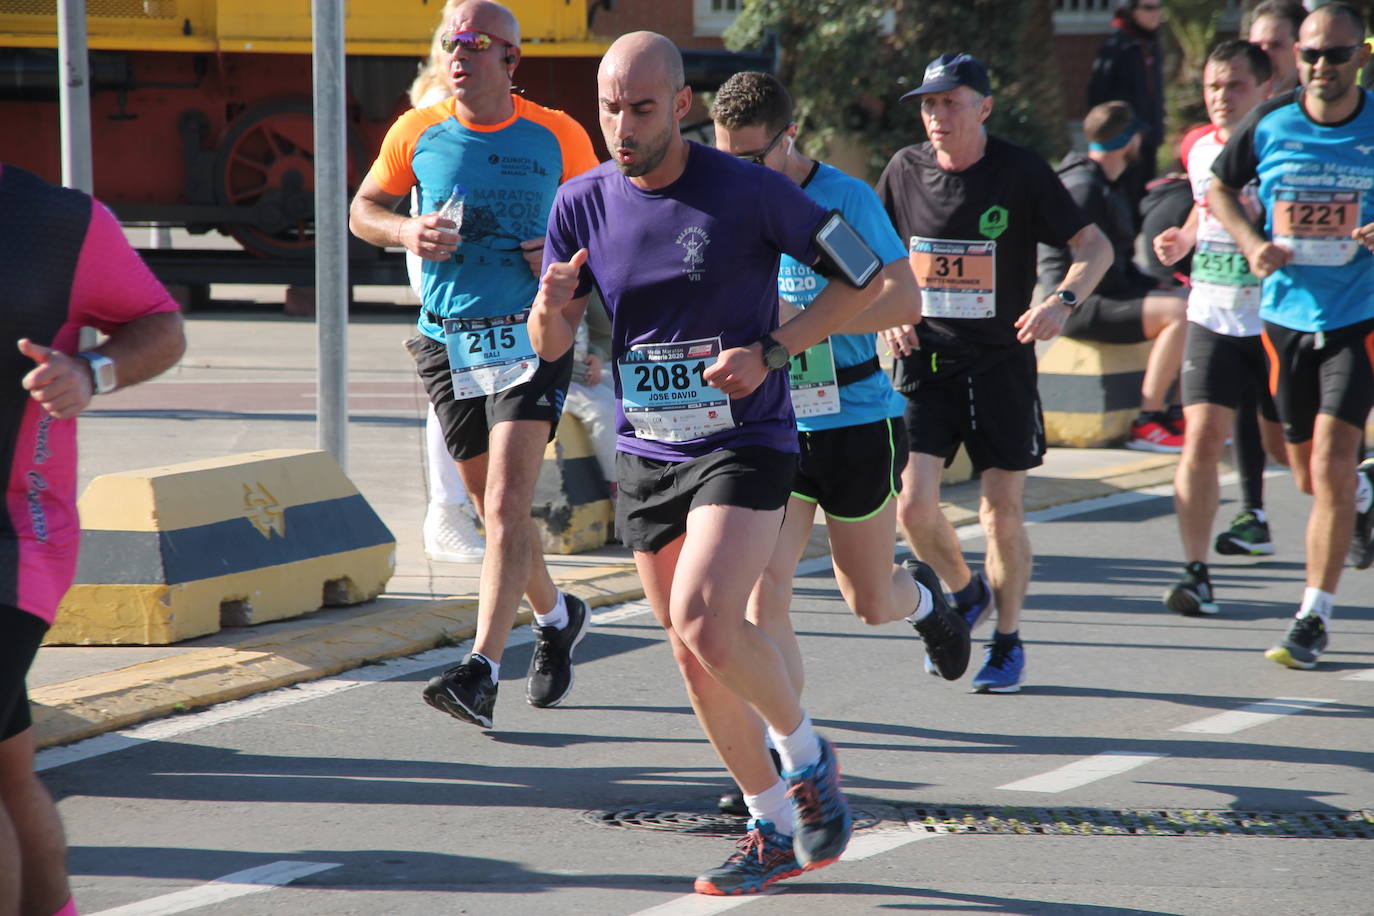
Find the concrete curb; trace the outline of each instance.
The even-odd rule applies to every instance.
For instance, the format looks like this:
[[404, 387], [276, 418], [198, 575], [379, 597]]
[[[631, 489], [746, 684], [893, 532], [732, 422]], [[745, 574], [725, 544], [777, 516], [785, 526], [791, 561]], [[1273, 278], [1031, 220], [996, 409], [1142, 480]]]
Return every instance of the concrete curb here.
[[[425, 601], [382, 597], [376, 610], [344, 622], [303, 627], [275, 637], [249, 639], [232, 647], [209, 648], [30, 690], [37, 743], [40, 748], [67, 744], [150, 720], [329, 676], [373, 662], [410, 655], [472, 638], [476, 630], [477, 599], [468, 595]], [[1154, 455], [1074, 478], [1029, 478], [1025, 495], [1028, 512], [1172, 481], [1177, 456]], [[643, 599], [643, 590], [631, 559], [619, 563], [556, 570], [557, 585], [596, 607]], [[977, 523], [976, 483], [953, 497], [943, 508], [955, 527]], [[804, 552], [807, 559], [830, 552], [825, 531], [818, 527]], [[526, 609], [517, 617], [517, 624], [528, 623], [532, 616]]]

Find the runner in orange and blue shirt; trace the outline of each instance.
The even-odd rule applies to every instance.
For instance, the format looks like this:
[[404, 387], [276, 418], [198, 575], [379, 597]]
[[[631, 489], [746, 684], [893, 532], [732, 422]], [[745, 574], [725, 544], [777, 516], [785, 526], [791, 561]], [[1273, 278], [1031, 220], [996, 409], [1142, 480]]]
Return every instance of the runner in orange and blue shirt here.
[[[508, 9], [489, 0], [458, 4], [439, 43], [447, 55], [453, 96], [437, 105], [405, 112], [392, 127], [350, 210], [350, 226], [356, 235], [378, 246], [401, 245], [423, 260], [419, 334], [407, 343], [440, 422], [449, 451], [485, 525], [488, 549], [482, 560], [477, 631], [471, 654], [426, 685], [425, 702], [460, 720], [490, 728], [500, 674], [500, 661], [523, 592], [535, 611], [536, 643], [529, 669], [526, 698], [535, 707], [557, 706], [572, 689], [572, 651], [587, 630], [586, 603], [557, 589], [547, 571], [530, 511], [545, 444], [553, 437], [570, 379], [571, 355], [548, 363], [534, 353], [527, 330], [528, 311], [537, 290], [546, 221], [559, 184], [598, 163], [585, 131], [566, 114], [539, 106], [512, 93], [512, 77], [521, 55], [519, 25]], [[407, 217], [394, 211], [418, 187], [421, 216]], [[463, 195], [461, 215], [445, 206], [458, 185]]]

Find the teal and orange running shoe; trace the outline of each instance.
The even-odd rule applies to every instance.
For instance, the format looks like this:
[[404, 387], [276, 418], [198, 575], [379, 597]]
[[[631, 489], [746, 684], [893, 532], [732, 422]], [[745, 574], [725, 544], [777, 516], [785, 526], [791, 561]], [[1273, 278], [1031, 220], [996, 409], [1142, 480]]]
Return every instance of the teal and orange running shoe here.
[[839, 785], [839, 770], [833, 746], [826, 739], [820, 738], [821, 756], [816, 763], [798, 772], [784, 774], [794, 812], [794, 849], [797, 860], [806, 871], [831, 864], [838, 859], [846, 847], [852, 833], [852, 818], [848, 803]]
[[721, 865], [706, 872], [696, 879], [693, 889], [700, 894], [724, 896], [760, 893], [776, 881], [801, 874], [803, 870], [793, 851], [792, 838], [778, 833], [774, 825], [766, 820], [754, 818], [748, 822], [748, 834], [738, 842], [736, 851]]

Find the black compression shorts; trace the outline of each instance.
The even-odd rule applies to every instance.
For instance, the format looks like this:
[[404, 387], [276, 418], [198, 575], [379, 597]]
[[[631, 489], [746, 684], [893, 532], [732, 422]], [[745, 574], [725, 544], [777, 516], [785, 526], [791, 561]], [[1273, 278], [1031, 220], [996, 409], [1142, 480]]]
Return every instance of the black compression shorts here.
[[1204, 403], [1239, 409], [1251, 392], [1257, 396], [1261, 415], [1267, 420], [1278, 422], [1278, 415], [1267, 385], [1267, 370], [1263, 345], [1259, 336], [1238, 337], [1219, 333], [1189, 321], [1187, 325], [1181, 377], [1182, 400], [1185, 406]]
[[1300, 332], [1266, 321], [1263, 336], [1269, 372], [1269, 384], [1283, 425], [1286, 442], [1299, 443], [1312, 439], [1316, 414], [1326, 414], [1363, 429], [1374, 399], [1374, 318], [1348, 326], [1319, 333]]

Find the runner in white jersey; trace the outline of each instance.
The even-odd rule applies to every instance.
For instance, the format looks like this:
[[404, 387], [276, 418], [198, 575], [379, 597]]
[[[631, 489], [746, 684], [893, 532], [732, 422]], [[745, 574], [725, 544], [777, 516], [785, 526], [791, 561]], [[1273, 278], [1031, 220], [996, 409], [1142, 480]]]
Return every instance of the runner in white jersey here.
[[[1206, 205], [1212, 164], [1235, 126], [1266, 97], [1272, 70], [1264, 50], [1246, 41], [1230, 40], [1215, 47], [1204, 66], [1203, 93], [1211, 124], [1191, 132], [1184, 140], [1183, 155], [1196, 205], [1183, 227], [1168, 228], [1153, 239], [1154, 250], [1164, 265], [1175, 263], [1193, 249], [1187, 332], [1181, 380], [1185, 417], [1185, 448], [1175, 476], [1175, 501], [1186, 566], [1183, 575], [1164, 595], [1165, 606], [1184, 615], [1215, 614], [1219, 610], [1205, 560], [1219, 498], [1217, 468], [1236, 410], [1245, 404], [1248, 392], [1261, 392], [1262, 438], [1274, 456], [1283, 456], [1282, 436], [1272, 399], [1268, 394], [1259, 312], [1260, 286], [1236, 243]], [[1259, 212], [1253, 186], [1246, 197], [1252, 216]]]

